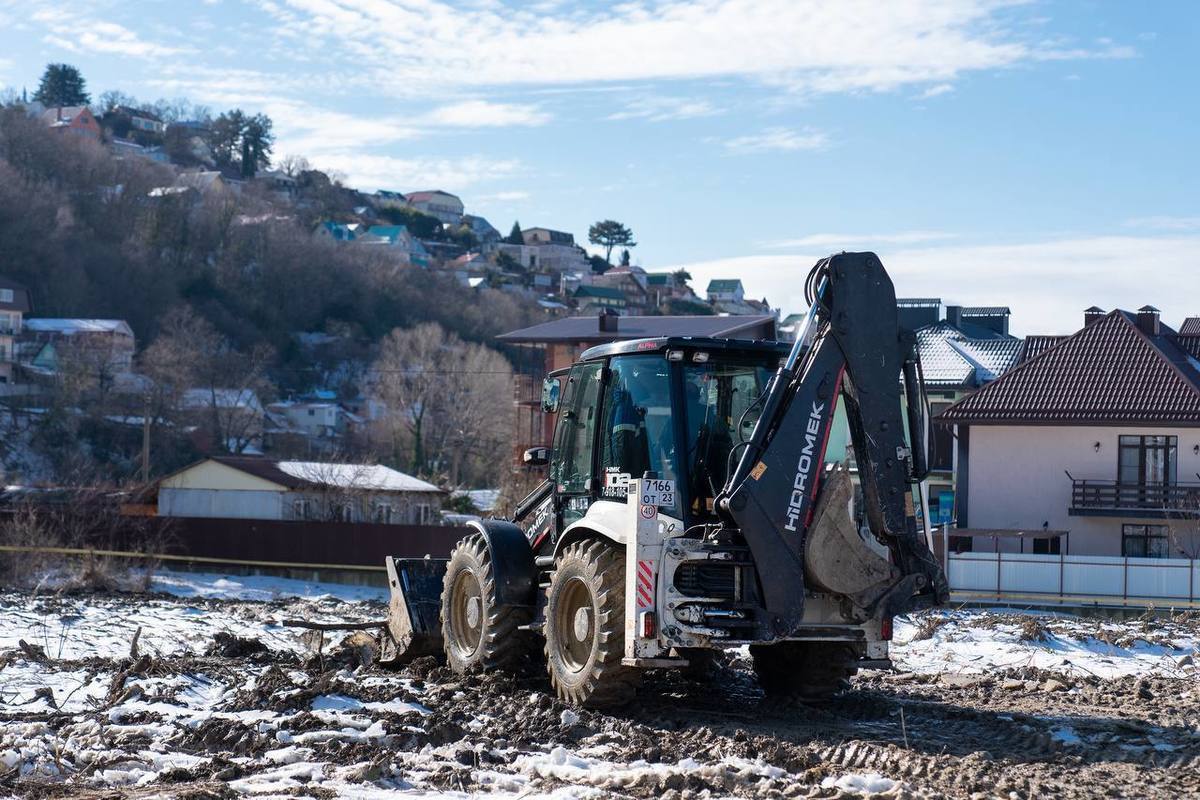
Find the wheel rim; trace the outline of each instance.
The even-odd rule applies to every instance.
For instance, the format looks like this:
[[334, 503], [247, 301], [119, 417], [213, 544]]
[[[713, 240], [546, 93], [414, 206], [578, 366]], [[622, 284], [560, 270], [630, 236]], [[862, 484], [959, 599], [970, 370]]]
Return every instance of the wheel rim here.
[[572, 672], [583, 671], [592, 655], [595, 633], [595, 610], [590, 588], [581, 578], [571, 578], [562, 589], [554, 618], [555, 640], [561, 661]]
[[463, 570], [456, 577], [452, 588], [450, 638], [451, 644], [457, 653], [464, 658], [472, 656], [479, 648], [482, 642], [483, 626], [483, 615], [482, 592], [478, 578], [470, 570]]

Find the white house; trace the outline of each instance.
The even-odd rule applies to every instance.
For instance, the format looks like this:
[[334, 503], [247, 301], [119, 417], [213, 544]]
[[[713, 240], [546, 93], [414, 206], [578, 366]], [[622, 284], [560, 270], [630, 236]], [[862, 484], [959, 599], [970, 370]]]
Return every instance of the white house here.
[[438, 524], [442, 491], [432, 484], [381, 465], [286, 461], [244, 456], [213, 456], [167, 476], [159, 481], [157, 507], [158, 516], [238, 519], [293, 520], [398, 524]]
[[[1033, 541], [1033, 553], [1168, 558], [1200, 558], [1200, 319], [1180, 327], [1197, 333], [1178, 333], [1161, 323], [1158, 311], [1147, 305], [1137, 312], [1087, 310], [1084, 327], [1072, 336], [1038, 343], [1038, 352], [943, 412], [940, 422], [954, 425], [958, 454], [957, 520], [959, 528], [1036, 531], [1040, 529], [1067, 531], [1066, 537]], [[971, 550], [977, 540], [951, 533], [951, 550]], [[1017, 549], [1017, 540], [1010, 538], [1006, 549]]]
[[462, 200], [455, 195], [440, 190], [416, 191], [405, 195], [406, 203], [417, 210], [435, 217], [444, 224], [456, 225], [461, 223], [465, 208]]

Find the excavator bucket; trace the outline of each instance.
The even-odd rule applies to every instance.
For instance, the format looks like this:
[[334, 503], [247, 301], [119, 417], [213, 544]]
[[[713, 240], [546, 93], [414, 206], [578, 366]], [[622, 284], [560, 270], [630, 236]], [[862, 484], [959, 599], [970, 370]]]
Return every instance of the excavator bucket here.
[[436, 655], [442, 653], [442, 634], [440, 620], [440, 602], [448, 559], [422, 558], [424, 559], [387, 557], [386, 562], [390, 592], [388, 623], [382, 634], [380, 663], [386, 666], [401, 665], [421, 656]]
[[859, 608], [870, 609], [901, 577], [901, 572], [885, 558], [872, 549], [860, 536], [849, 514], [849, 504], [854, 489], [848, 471], [838, 468], [830, 473], [823, 484], [805, 544], [805, 563], [810, 581], [819, 588], [849, 597]]

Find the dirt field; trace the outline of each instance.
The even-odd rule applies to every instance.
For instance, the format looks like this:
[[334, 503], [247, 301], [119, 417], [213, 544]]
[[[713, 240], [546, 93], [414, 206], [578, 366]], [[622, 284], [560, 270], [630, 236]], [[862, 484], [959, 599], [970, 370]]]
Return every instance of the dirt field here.
[[[282, 618], [367, 619], [384, 613], [381, 602], [295, 599], [260, 602], [156, 596], [44, 597], [5, 593], [0, 607], [0, 796], [51, 797], [395, 796], [626, 797], [1200, 797], [1200, 684], [1192, 661], [1197, 623], [1189, 618], [1116, 624], [1066, 618], [1027, 626], [1020, 617], [962, 611], [904, 625], [902, 647], [917, 673], [862, 673], [851, 691], [820, 707], [764, 701], [745, 662], [735, 659], [704, 682], [650, 672], [637, 703], [617, 713], [576, 712], [555, 701], [541, 672], [517, 676], [455, 676], [428, 659], [392, 673], [362, 663], [369, 649], [336, 637], [321, 642], [277, 625]], [[999, 642], [1001, 654], [1030, 652], [1023, 665], [965, 664], [977, 657], [961, 648]], [[1054, 671], [1032, 665], [1056, 656]]]

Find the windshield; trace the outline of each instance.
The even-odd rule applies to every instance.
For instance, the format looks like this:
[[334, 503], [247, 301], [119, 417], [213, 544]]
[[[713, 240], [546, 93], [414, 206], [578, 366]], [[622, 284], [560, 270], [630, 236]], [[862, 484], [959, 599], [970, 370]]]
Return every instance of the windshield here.
[[734, 460], [730, 455], [738, 445], [750, 438], [761, 409], [760, 397], [773, 371], [767, 364], [739, 364], [711, 361], [701, 364], [689, 364], [684, 371], [685, 411], [686, 424], [690, 509], [693, 514], [702, 516], [711, 513], [716, 495], [722, 490]]

